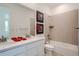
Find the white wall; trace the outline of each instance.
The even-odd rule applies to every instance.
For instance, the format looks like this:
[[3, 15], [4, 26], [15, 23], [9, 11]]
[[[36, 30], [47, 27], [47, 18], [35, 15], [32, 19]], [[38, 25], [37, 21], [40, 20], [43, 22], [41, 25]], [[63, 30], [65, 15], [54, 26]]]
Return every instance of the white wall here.
[[45, 25], [44, 29], [45, 27], [44, 32], [45, 30], [45, 36], [47, 40], [47, 36], [49, 33], [49, 28], [51, 20], [51, 17], [49, 15], [45, 14], [44, 15]]
[[[70, 35], [67, 33], [68, 31], [71, 32], [71, 30], [68, 30], [71, 26], [75, 26], [74, 28], [78, 26], [76, 24], [78, 23], [76, 23], [76, 24], [75, 23], [73, 25], [72, 20], [73, 20], [73, 22], [76, 22], [77, 21], [77, 17], [76, 16], [77, 16], [77, 13], [74, 14], [73, 16], [73, 13], [70, 13], [71, 11], [77, 10], [79, 8], [79, 4], [63, 4], [53, 9], [52, 9], [52, 16], [51, 17], [53, 18], [51, 20], [52, 21], [51, 24], [55, 26], [55, 28], [54, 31], [52, 31], [54, 33], [52, 34], [53, 37], [52, 38], [54, 38], [54, 41], [56, 38], [57, 40], [60, 39], [60, 36], [62, 40], [66, 37], [66, 35]], [[70, 13], [70, 15], [68, 14], [65, 16], [66, 13]], [[75, 41], [75, 40], [77, 41], [75, 38], [74, 40], [71, 41]], [[59, 34], [59, 33], [62, 33], [62, 35]], [[65, 40], [69, 38], [70, 36], [67, 38]], [[68, 25], [68, 23], [71, 25]], [[56, 37], [59, 36], [58, 38]], [[67, 17], [69, 15], [69, 17]], [[59, 18], [57, 18], [58, 16]], [[57, 36], [55, 36], [57, 34]], [[72, 18], [75, 17], [75, 18]], [[71, 18], [69, 19], [69, 18]], [[74, 20], [74, 19], [76, 19]], [[65, 31], [63, 32], [63, 31]], [[58, 33], [58, 32], [60, 32]], [[65, 13], [65, 14], [64, 13]], [[61, 15], [62, 15], [62, 16]], [[72, 15], [72, 16], [71, 16]], [[65, 17], [65, 18], [64, 18]], [[75, 21], [76, 20], [76, 21]], [[75, 25], [74, 25], [75, 24]], [[76, 25], [76, 26], [75, 25]], [[70, 27], [69, 27], [70, 26]], [[69, 27], [69, 28], [68, 27]], [[57, 34], [58, 33], [58, 34]], [[59, 34], [59, 35], [58, 35]], [[63, 38], [63, 39], [62, 39]], [[73, 38], [72, 38], [73, 39]]]
[[[73, 27], [75, 23], [73, 22], [77, 21], [78, 22], [77, 20], [79, 16], [78, 15], [77, 13], [79, 12], [77, 10], [75, 14], [74, 12], [74, 16], [72, 12], [71, 14], [71, 12], [79, 9], [79, 4], [63, 4], [59, 6], [54, 8], [55, 9], [50, 9], [52, 10], [52, 14], [51, 18], [52, 16], [51, 22], [52, 20], [51, 25], [55, 26], [54, 30], [53, 28], [52, 30], [53, 34], [52, 35], [52, 39], [53, 39], [50, 43], [54, 46], [55, 46], [54, 50], [56, 51], [56, 56], [59, 52], [59, 54], [66, 55], [66, 56], [69, 55], [78, 55], [78, 44], [77, 46], [78, 42], [78, 40], [76, 39], [71, 38], [73, 39], [72, 41], [76, 42], [77, 44], [75, 44], [75, 45], [70, 43], [58, 41], [62, 39], [63, 40], [68, 40], [72, 39], [70, 38], [70, 33], [72, 33], [71, 36], [73, 33], [72, 32], [74, 31], [70, 30], [70, 26], [71, 28], [73, 24]], [[54, 40], [56, 42], [51, 42]], [[76, 29], [74, 28], [76, 27], [72, 28], [72, 29]], [[67, 14], [67, 15], [64, 14], [68, 13]], [[68, 14], [69, 12], [70, 14], [71, 15]], [[72, 36], [74, 37], [75, 35]], [[70, 16], [67, 16], [68, 15]]]

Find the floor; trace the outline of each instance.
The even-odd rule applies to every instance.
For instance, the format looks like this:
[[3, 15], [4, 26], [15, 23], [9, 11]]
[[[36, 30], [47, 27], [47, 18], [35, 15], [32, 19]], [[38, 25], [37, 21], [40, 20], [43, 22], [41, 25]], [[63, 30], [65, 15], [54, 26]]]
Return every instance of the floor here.
[[45, 56], [64, 56], [62, 54], [58, 53], [55, 51], [51, 51], [44, 49]]

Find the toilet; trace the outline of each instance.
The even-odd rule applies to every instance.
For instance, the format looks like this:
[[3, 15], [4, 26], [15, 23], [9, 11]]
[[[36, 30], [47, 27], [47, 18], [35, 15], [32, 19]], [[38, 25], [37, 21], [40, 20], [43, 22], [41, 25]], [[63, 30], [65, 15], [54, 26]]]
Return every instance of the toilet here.
[[54, 48], [55, 47], [49, 44], [45, 44], [45, 48], [48, 50], [52, 51]]
[[51, 55], [52, 56], [54, 50], [54, 46], [53, 46], [48, 43], [49, 44], [45, 44], [45, 54], [47, 55]]

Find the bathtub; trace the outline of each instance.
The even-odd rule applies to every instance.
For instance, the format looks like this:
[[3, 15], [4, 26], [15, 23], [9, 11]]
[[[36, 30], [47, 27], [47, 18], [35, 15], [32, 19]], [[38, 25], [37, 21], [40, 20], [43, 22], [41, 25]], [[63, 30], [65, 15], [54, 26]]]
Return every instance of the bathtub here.
[[55, 41], [51, 41], [50, 43], [53, 47], [54, 45], [54, 52], [61, 55], [66, 56], [78, 56], [78, 46], [76, 45], [74, 45], [62, 42]]

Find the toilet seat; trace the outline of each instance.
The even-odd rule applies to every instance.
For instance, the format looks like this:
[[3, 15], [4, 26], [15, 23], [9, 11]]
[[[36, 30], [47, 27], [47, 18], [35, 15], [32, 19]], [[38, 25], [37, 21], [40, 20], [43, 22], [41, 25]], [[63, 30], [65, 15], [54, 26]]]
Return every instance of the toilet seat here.
[[53, 46], [49, 44], [45, 44], [45, 49], [48, 50], [53, 51], [54, 50], [54, 46]]

